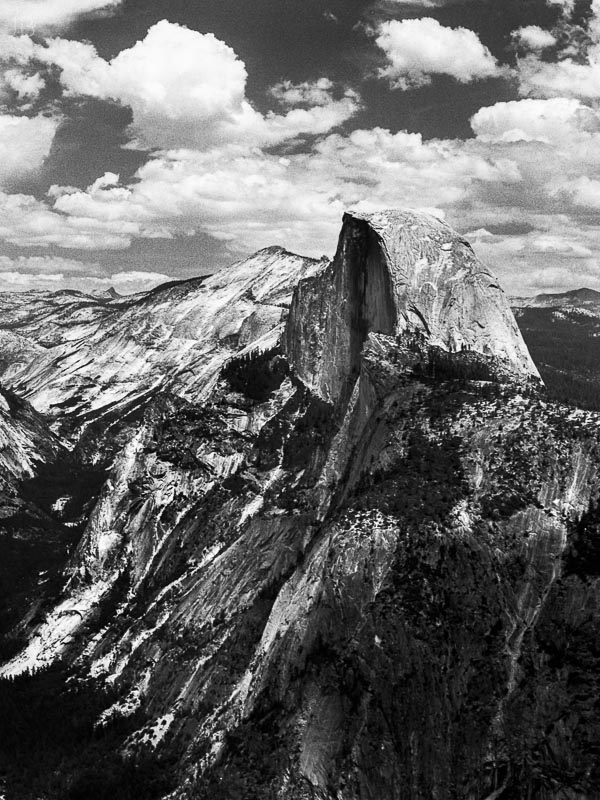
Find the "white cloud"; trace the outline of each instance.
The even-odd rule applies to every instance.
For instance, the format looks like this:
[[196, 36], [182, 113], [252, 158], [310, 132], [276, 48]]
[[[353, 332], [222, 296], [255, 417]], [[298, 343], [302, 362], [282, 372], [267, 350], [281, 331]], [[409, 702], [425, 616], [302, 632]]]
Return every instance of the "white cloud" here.
[[[124, 248], [137, 238], [172, 237], [203, 233], [223, 242], [233, 256], [275, 243], [316, 256], [333, 251], [343, 211], [349, 207], [371, 210], [391, 206], [430, 208], [459, 229], [473, 228], [478, 249], [509, 287], [526, 285], [528, 264], [536, 275], [546, 265], [555, 277], [574, 263], [588, 272], [599, 266], [600, 237], [594, 224], [600, 202], [600, 114], [576, 96], [527, 98], [482, 109], [471, 120], [475, 138], [467, 140], [425, 140], [418, 134], [375, 129], [332, 134], [331, 130], [356, 111], [359, 101], [354, 92], [335, 85], [327, 78], [297, 83], [282, 80], [269, 94], [279, 105], [271, 113], [261, 114], [246, 101], [246, 68], [227, 45], [213, 37], [164, 22], [152, 28], [143, 40], [107, 62], [88, 44], [53, 38], [43, 46], [26, 37], [4, 37], [17, 74], [30, 78], [33, 65], [41, 61], [55, 71], [68, 93], [116, 100], [132, 107], [137, 137], [158, 148], [130, 182], [124, 184], [114, 172], [100, 176], [87, 189], [53, 186], [45, 202], [23, 195], [0, 194], [0, 236], [20, 246], [57, 246], [74, 249]], [[463, 81], [504, 73], [472, 31], [448, 29], [428, 19], [393, 23], [403, 27], [396, 52], [389, 41], [388, 77], [405, 87], [429, 81], [431, 74], [447, 74]], [[106, 276], [90, 268], [80, 272], [49, 263], [43, 268], [0, 264], [6, 274], [62, 275], [66, 281], [83, 281], [99, 287], [139, 278]], [[265, 150], [263, 146], [292, 139], [304, 133], [321, 134], [310, 148], [294, 149], [284, 158]], [[28, 160], [39, 166], [51, 140], [49, 131], [38, 155]], [[537, 71], [543, 62], [530, 54]], [[40, 142], [32, 126], [29, 139]]]
[[23, 176], [39, 168], [48, 154], [59, 122], [56, 118], [39, 116], [31, 117], [0, 114], [0, 186], [7, 182]]
[[560, 291], [584, 285], [598, 286], [600, 276], [597, 238], [592, 230], [578, 230], [575, 236], [567, 221], [554, 218], [545, 222], [552, 226], [552, 231], [547, 233], [532, 232], [524, 235], [508, 236], [494, 235], [484, 230], [468, 232], [467, 236], [482, 259], [493, 266], [501, 281], [512, 295], [529, 295], [548, 290]]
[[[544, 97], [550, 98], [558, 96], [579, 98], [590, 101], [597, 101], [600, 97], [600, 0], [592, 0], [586, 34], [571, 41], [571, 36], [567, 37], [565, 45], [554, 61], [543, 60], [538, 54], [531, 54], [518, 63], [518, 72], [521, 94], [525, 96]], [[576, 28], [580, 34], [582, 29]]]
[[551, 6], [554, 5], [561, 6], [566, 14], [570, 14], [573, 12], [575, 5], [575, 0], [546, 0], [547, 4]]
[[387, 0], [388, 5], [401, 8], [424, 9], [429, 9], [438, 7], [444, 4], [444, 0]]
[[95, 274], [100, 270], [99, 264], [79, 261], [75, 259], [71, 259], [58, 256], [21, 256], [13, 258], [3, 255], [0, 259], [0, 278], [9, 271], [17, 272], [21, 274], [32, 274], [37, 275], [55, 272], [68, 273], [78, 273], [83, 272]]
[[482, 142], [510, 142], [525, 141], [558, 142], [573, 137], [574, 133], [600, 131], [600, 113], [583, 104], [574, 98], [560, 98], [546, 99], [526, 99], [518, 101], [504, 102], [480, 109], [472, 118], [471, 123], [473, 130]]
[[86, 277], [81, 283], [86, 287], [86, 291], [93, 290], [106, 290], [112, 287], [120, 294], [130, 294], [149, 290], [163, 283], [172, 281], [173, 277], [162, 273], [133, 270], [115, 273], [105, 277]]
[[[476, 236], [477, 249], [512, 290], [528, 285], [527, 269], [541, 270], [546, 263], [557, 275], [576, 261], [582, 269], [599, 268], [600, 235], [588, 216], [596, 214], [600, 181], [600, 134], [593, 129], [587, 110], [578, 101], [566, 100], [562, 104], [527, 100], [512, 104], [501, 104], [477, 115], [476, 138], [468, 140], [425, 140], [418, 134], [377, 129], [331, 134], [317, 142], [310, 152], [290, 154], [285, 159], [262, 151], [232, 147], [206, 152], [184, 150], [156, 153], [138, 172], [131, 183], [123, 186], [113, 172], [100, 177], [86, 190], [55, 186], [48, 197], [53, 208], [28, 197], [0, 195], [0, 232], [18, 244], [52, 244], [70, 247], [126, 247], [134, 238], [205, 233], [225, 243], [232, 258], [271, 244], [282, 244], [293, 250], [316, 256], [333, 253], [343, 211], [351, 206], [366, 210], [396, 206], [434, 209], [460, 230], [488, 229], [487, 236]], [[536, 141], [513, 141], [504, 134], [513, 130], [517, 123]], [[528, 234], [510, 235], [510, 230], [531, 230]], [[563, 133], [550, 138], [547, 132], [564, 129]], [[579, 180], [589, 173], [589, 185]], [[499, 226], [508, 232], [498, 236]]]
[[572, 202], [579, 206], [594, 210], [600, 210], [600, 178], [592, 179], [584, 175], [573, 181], [569, 182], [569, 184], [563, 187], [565, 192], [570, 195]]
[[129, 246], [133, 238], [144, 233], [143, 225], [131, 221], [115, 219], [107, 220], [70, 216], [57, 213], [45, 203], [29, 195], [0, 193], [0, 239], [21, 246], [44, 246], [55, 245], [69, 249], [121, 249]]
[[590, 53], [588, 63], [579, 63], [570, 58], [557, 62], [543, 62], [532, 56], [522, 61], [519, 66], [520, 80], [520, 89], [522, 94], [541, 97], [576, 97], [588, 100], [596, 100], [600, 98], [600, 51]]
[[392, 8], [399, 8], [403, 10], [419, 11], [426, 9], [433, 9], [442, 7], [458, 1], [456, 0], [381, 0], [381, 3], [386, 6]]
[[426, 17], [421, 19], [393, 20], [381, 23], [375, 43], [385, 52], [389, 64], [380, 71], [381, 76], [388, 77], [395, 87], [406, 89], [430, 84], [432, 74], [448, 75], [463, 83], [485, 78], [498, 77], [504, 73], [489, 50], [482, 44], [476, 33], [468, 29], [443, 27], [436, 19]]
[[77, 18], [94, 12], [113, 10], [121, 4], [122, 0], [3, 0], [0, 4], [0, 29], [14, 34], [27, 33], [35, 33], [52, 28], [62, 27], [69, 24]]
[[233, 251], [248, 251], [279, 242], [290, 248], [316, 255], [332, 250], [342, 213], [347, 206], [380, 207], [399, 205], [444, 209], [462, 203], [476, 184], [520, 182], [519, 168], [501, 152], [499, 159], [460, 142], [424, 141], [420, 135], [376, 129], [355, 131], [348, 136], [331, 135], [316, 144], [313, 151], [282, 158], [264, 153], [231, 149], [218, 152], [176, 151], [159, 153], [138, 171], [135, 182], [128, 186], [117, 185], [117, 175], [104, 176], [85, 191], [56, 187], [51, 191], [60, 220], [76, 220], [82, 228], [98, 225], [98, 236], [104, 238], [111, 229], [116, 232], [130, 224], [138, 236], [187, 234], [201, 231], [226, 242]]
[[248, 146], [274, 145], [302, 134], [321, 134], [342, 123], [355, 113], [359, 106], [357, 94], [347, 89], [338, 100], [333, 97], [330, 82], [324, 79], [313, 84], [280, 84], [275, 90], [276, 95], [290, 107], [301, 101], [309, 108], [293, 108], [284, 114], [269, 113], [263, 116], [250, 105], [245, 94], [247, 75], [245, 66], [230, 47], [210, 33], [204, 34], [164, 20], [151, 27], [145, 38], [119, 54], [109, 62], [101, 58], [91, 44], [57, 38], [48, 40], [46, 46], [34, 44], [25, 37], [13, 38], [7, 49], [11, 57], [21, 62], [35, 59], [60, 70], [60, 80], [69, 95], [86, 95], [130, 105], [133, 112], [133, 130], [143, 146], [165, 149], [187, 147], [199, 148], [220, 147], [229, 143], [244, 143]]
[[302, 104], [310, 106], [321, 106], [326, 105], [331, 102], [334, 85], [332, 81], [327, 78], [322, 78], [313, 82], [306, 82], [295, 84], [290, 81], [284, 81], [277, 84], [271, 88], [270, 93], [276, 99], [283, 105], [288, 106], [294, 106]]
[[29, 75], [18, 69], [10, 69], [3, 72], [2, 78], [6, 86], [16, 92], [20, 99], [32, 99], [38, 96], [44, 88], [46, 84], [45, 80], [38, 74]]
[[531, 51], [540, 51], [556, 44], [556, 38], [552, 33], [538, 26], [530, 25], [516, 30], [513, 34], [513, 38]]
[[80, 261], [56, 256], [43, 256], [10, 258], [6, 256], [0, 256], [0, 291], [22, 291], [32, 289], [45, 289], [53, 291], [60, 289], [75, 289], [86, 292], [103, 291], [113, 287], [121, 294], [128, 294], [151, 289], [174, 278], [162, 273], [137, 270], [116, 272], [108, 275], [100, 264]]

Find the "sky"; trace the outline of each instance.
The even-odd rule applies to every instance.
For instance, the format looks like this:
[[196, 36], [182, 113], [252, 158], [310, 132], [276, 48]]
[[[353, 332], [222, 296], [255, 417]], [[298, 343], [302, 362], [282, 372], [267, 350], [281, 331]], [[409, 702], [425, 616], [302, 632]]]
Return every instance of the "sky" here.
[[174, 0], [0, 0], [0, 290], [57, 289], [140, 291], [168, 280], [205, 274], [272, 244], [315, 257], [334, 254], [344, 211], [398, 207], [428, 210], [463, 233], [510, 294], [521, 295], [587, 286], [600, 290], [600, 0]]

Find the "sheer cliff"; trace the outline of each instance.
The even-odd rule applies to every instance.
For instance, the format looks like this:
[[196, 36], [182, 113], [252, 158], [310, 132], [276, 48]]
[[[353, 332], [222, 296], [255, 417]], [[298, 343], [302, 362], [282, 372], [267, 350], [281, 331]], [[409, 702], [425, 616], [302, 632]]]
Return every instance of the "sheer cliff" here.
[[513, 378], [518, 374], [527, 378], [538, 374], [519, 332], [507, 300], [494, 277], [477, 259], [469, 244], [442, 222], [427, 215], [394, 210], [369, 215], [349, 214], [345, 216], [337, 254], [327, 270], [301, 283], [295, 296], [286, 341], [290, 357], [302, 379], [326, 399], [335, 399], [345, 383], [350, 385], [355, 377], [363, 343], [370, 332], [394, 336], [420, 334], [430, 347], [437, 347], [451, 353], [467, 351], [493, 359], [496, 369], [506, 368]]
[[[114, 416], [116, 433], [106, 436], [104, 411], [88, 425], [65, 421], [73, 407], [52, 406], [53, 425], [67, 432], [81, 460], [103, 458], [107, 472], [53, 602], [16, 628], [28, 642], [1, 667], [11, 712], [1, 725], [8, 785], [20, 786], [22, 762], [40, 756], [13, 743], [21, 700], [49, 674], [75, 676], [56, 693], [56, 713], [67, 706], [79, 721], [77, 744], [49, 745], [41, 773], [53, 776], [36, 793], [49, 797], [132, 797], [371, 800], [531, 798], [537, 800], [592, 800], [600, 791], [597, 744], [599, 583], [598, 538], [598, 414], [549, 404], [503, 293], [467, 244], [443, 223], [426, 215], [392, 211], [374, 215], [346, 214], [336, 255], [331, 262], [310, 262], [277, 250], [262, 251], [260, 268], [238, 266], [194, 287], [178, 285], [132, 301], [109, 300], [109, 335], [95, 322], [116, 363], [118, 342], [131, 348], [131, 318], [144, 303], [169, 342], [191, 341], [172, 370], [164, 351], [150, 359], [162, 382], [132, 414]], [[37, 388], [41, 368], [59, 393], [69, 385], [59, 363], [13, 368], [11, 381], [43, 408], [49, 396]], [[111, 410], [118, 409], [131, 387], [120, 378], [111, 384]], [[109, 382], [96, 381], [105, 398], [97, 408], [106, 409]], [[191, 317], [183, 298], [191, 291], [195, 312]]]

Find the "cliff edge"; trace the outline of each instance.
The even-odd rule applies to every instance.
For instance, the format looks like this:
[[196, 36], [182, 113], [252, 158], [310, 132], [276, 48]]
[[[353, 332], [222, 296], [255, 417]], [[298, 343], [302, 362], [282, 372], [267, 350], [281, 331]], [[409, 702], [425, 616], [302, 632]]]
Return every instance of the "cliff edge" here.
[[293, 299], [286, 334], [287, 352], [301, 379], [327, 401], [336, 401], [353, 384], [364, 342], [371, 332], [401, 338], [417, 336], [426, 348], [438, 348], [449, 353], [475, 353], [490, 361], [503, 379], [540, 380], [539, 374], [524, 343], [505, 294], [492, 274], [477, 258], [468, 242], [442, 221], [428, 214], [395, 209], [369, 214], [350, 212], [345, 214], [336, 255], [319, 273], [300, 282]]

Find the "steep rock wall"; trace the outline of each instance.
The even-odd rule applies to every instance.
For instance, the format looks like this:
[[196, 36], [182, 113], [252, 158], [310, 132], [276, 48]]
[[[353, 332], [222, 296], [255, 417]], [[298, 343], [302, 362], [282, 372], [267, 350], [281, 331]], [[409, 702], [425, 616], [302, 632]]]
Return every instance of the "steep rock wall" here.
[[493, 359], [513, 379], [539, 379], [539, 374], [527, 351], [507, 300], [493, 275], [479, 262], [468, 243], [442, 221], [425, 214], [393, 210], [369, 215], [350, 213], [345, 215], [336, 256], [319, 274], [300, 282], [293, 299], [285, 340], [287, 352], [300, 377], [327, 400], [336, 402], [342, 395], [346, 400], [357, 375], [362, 346], [369, 332], [398, 336], [419, 331], [427, 345], [451, 352], [471, 351]]

